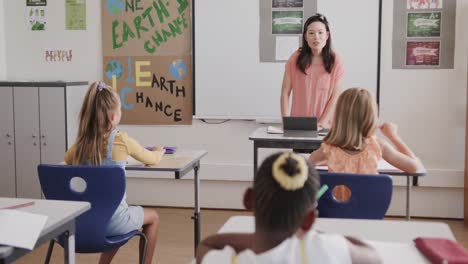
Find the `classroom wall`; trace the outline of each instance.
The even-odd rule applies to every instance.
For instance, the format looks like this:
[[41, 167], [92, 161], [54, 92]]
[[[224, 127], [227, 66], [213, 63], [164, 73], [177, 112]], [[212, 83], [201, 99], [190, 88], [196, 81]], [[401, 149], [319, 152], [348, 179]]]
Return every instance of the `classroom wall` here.
[[[401, 135], [423, 161], [428, 170], [428, 176], [420, 181], [422, 186], [413, 188], [412, 199], [412, 215], [423, 216], [463, 218], [463, 185], [466, 102], [468, 23], [468, 1], [457, 1], [457, 21], [454, 69], [442, 70], [391, 70], [392, 0], [384, 0], [382, 47], [381, 115], [384, 120], [398, 122]], [[101, 78], [100, 8], [96, 1], [87, 1], [88, 32], [69, 32], [64, 30], [63, 14], [57, 13], [57, 18], [51, 18], [51, 30], [39, 34], [26, 31], [22, 14], [24, 7], [24, 1], [6, 1], [4, 10], [12, 10], [0, 17], [0, 26], [3, 16], [6, 30], [6, 46], [2, 52], [0, 36], [0, 52], [6, 53], [7, 79], [34, 79], [38, 80], [69, 79], [90, 81]], [[236, 120], [220, 124], [207, 124], [195, 119], [193, 126], [119, 126], [145, 145], [160, 144], [208, 150], [209, 154], [202, 161], [200, 173], [202, 179], [200, 193], [201, 207], [230, 208], [242, 208], [241, 198], [243, 190], [251, 184], [252, 175], [253, 145], [247, 138], [255, 129], [264, 125], [249, 121]], [[168, 174], [159, 174], [155, 180], [153, 175], [140, 172], [128, 172], [128, 197], [131, 203], [188, 207], [193, 206], [193, 183], [189, 178], [175, 182]], [[59, 46], [69, 46], [76, 50], [76, 64], [58, 66], [44, 64], [41, 56], [44, 48], [53, 44]], [[405, 209], [403, 179], [394, 177], [395, 187], [389, 214], [402, 215]], [[64, 4], [59, 1], [47, 1], [59, 13]], [[271, 151], [261, 150], [261, 159]], [[219, 120], [208, 120], [215, 123]]]
[[5, 43], [5, 37], [4, 8], [4, 0], [0, 0], [0, 80], [4, 80], [6, 77], [6, 63], [5, 50], [6, 52]]
[[[412, 215], [425, 216], [463, 218], [463, 186], [467, 65], [467, 47], [468, 30], [467, 25], [468, 1], [457, 1], [455, 60], [454, 69], [442, 70], [393, 70], [391, 42], [393, 21], [392, 20], [393, 1], [388, 0], [383, 3], [381, 86], [381, 120], [396, 122], [399, 126], [401, 135], [423, 161], [428, 170], [428, 176], [420, 181], [421, 187], [412, 187]], [[201, 170], [202, 176], [213, 180], [202, 182], [201, 201], [202, 206], [243, 208], [240, 199], [244, 187], [250, 185], [252, 152], [253, 146], [247, 139], [250, 133], [260, 125], [245, 121], [231, 121], [221, 125], [207, 125], [196, 121], [193, 127], [179, 130], [176, 138], [182, 138], [180, 145], [208, 149], [209, 155], [204, 159]], [[146, 195], [139, 195], [136, 201], [145, 202], [161, 201], [168, 204], [175, 203], [179, 206], [191, 206], [191, 182], [178, 183], [176, 188], [182, 188], [189, 193], [185, 199], [181, 196], [166, 196], [163, 189], [148, 185], [148, 180], [140, 179], [131, 182], [129, 187]], [[396, 185], [391, 206], [388, 213], [394, 215], [400, 215], [404, 213], [405, 198], [404, 179], [393, 177]], [[172, 128], [159, 128], [157, 133], [162, 142], [173, 139]], [[223, 199], [213, 199], [218, 192]], [[138, 129], [128, 128], [137, 133]], [[153, 132], [149, 131], [144, 133], [149, 135]], [[215, 182], [216, 178], [224, 180]], [[243, 180], [238, 183], [235, 179]]]
[[[97, 80], [101, 78], [102, 64], [101, 39], [100, 12], [100, 0], [86, 1], [87, 30], [65, 30], [65, 1], [47, 1], [47, 8], [46, 13], [47, 23], [45, 31], [31, 31], [27, 28], [26, 13], [26, 1], [15, 1], [7, 0], [5, 6], [4, 21], [5, 25], [6, 47], [7, 76], [9, 80], [33, 80], [48, 81], [52, 80], [79, 81]], [[45, 62], [45, 50], [69, 50], [72, 49], [72, 62]]]

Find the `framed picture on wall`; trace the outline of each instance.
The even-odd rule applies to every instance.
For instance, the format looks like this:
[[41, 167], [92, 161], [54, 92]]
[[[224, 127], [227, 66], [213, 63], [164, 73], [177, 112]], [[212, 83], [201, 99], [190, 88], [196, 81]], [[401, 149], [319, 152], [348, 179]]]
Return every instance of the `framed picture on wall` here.
[[291, 7], [296, 8], [303, 7], [303, 0], [272, 0], [272, 8], [280, 8]]
[[440, 66], [440, 49], [441, 41], [407, 41], [406, 46], [406, 66]]
[[46, 6], [47, 4], [47, 0], [26, 0], [26, 6]]
[[443, 0], [407, 0], [407, 9], [409, 10], [428, 9], [439, 9], [443, 7]]
[[441, 12], [425, 12], [411, 13], [411, 12], [407, 14], [407, 37], [441, 37]]
[[272, 34], [302, 34], [303, 15], [303, 11], [272, 11]]

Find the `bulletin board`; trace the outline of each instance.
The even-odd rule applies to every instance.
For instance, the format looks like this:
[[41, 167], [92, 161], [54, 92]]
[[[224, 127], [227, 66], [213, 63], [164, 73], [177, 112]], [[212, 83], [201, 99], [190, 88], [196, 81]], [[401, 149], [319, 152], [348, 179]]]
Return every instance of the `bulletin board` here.
[[191, 8], [189, 0], [101, 0], [102, 49], [103, 59], [103, 74], [105, 81], [118, 91], [122, 106], [122, 124], [157, 124], [184, 125], [192, 123], [193, 110], [192, 51], [192, 35]]

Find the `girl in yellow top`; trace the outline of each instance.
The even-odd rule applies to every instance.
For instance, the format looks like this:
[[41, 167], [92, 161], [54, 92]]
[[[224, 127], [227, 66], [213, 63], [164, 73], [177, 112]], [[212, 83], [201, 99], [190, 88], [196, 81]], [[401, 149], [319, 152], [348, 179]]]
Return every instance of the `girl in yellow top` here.
[[[382, 133], [393, 145], [375, 136], [378, 125], [377, 107], [375, 101], [368, 90], [361, 88], [352, 88], [345, 91], [339, 96], [336, 107], [336, 110], [331, 129], [324, 139], [319, 149], [311, 153], [309, 158], [311, 162], [320, 165], [328, 165], [329, 171], [334, 172], [368, 174], [378, 174], [378, 162], [382, 158], [395, 167], [409, 173], [413, 173], [423, 168], [421, 162], [404, 142], [398, 134], [396, 125], [392, 123], [385, 123], [379, 126]], [[347, 194], [342, 193], [341, 198], [346, 199]]]
[[[131, 156], [142, 163], [153, 165], [159, 163], [164, 152], [163, 147], [156, 147], [151, 151], [147, 150], [124, 132], [119, 131], [115, 128], [119, 124], [121, 117], [121, 105], [119, 97], [115, 90], [103, 82], [94, 82], [88, 89], [79, 115], [80, 121], [78, 135], [75, 143], [65, 154], [65, 163], [76, 165], [116, 165], [125, 168], [127, 157]], [[127, 206], [126, 193], [112, 217], [107, 228], [107, 235], [112, 236], [124, 234], [136, 229], [143, 227], [143, 232], [146, 236], [148, 241], [145, 263], [151, 263], [157, 239], [157, 234], [159, 223], [159, 218], [156, 211], [138, 206]], [[99, 264], [110, 263], [118, 248], [101, 254]]]

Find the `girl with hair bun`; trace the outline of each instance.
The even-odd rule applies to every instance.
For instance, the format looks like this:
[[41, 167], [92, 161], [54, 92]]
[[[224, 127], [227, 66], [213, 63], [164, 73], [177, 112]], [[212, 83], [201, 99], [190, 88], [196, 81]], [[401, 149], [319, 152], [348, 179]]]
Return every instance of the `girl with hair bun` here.
[[253, 210], [255, 218], [255, 230], [254, 234], [239, 233], [217, 234], [209, 237], [200, 242], [197, 251], [197, 263], [266, 263], [270, 264], [281, 263], [381, 263], [380, 259], [375, 250], [357, 239], [344, 237], [340, 235], [319, 233], [311, 228], [317, 217], [316, 204], [316, 195], [320, 185], [318, 175], [313, 166], [300, 155], [288, 152], [270, 155], [260, 166], [258, 173], [254, 179], [253, 188], [248, 188], [244, 195], [244, 204], [247, 209]]

